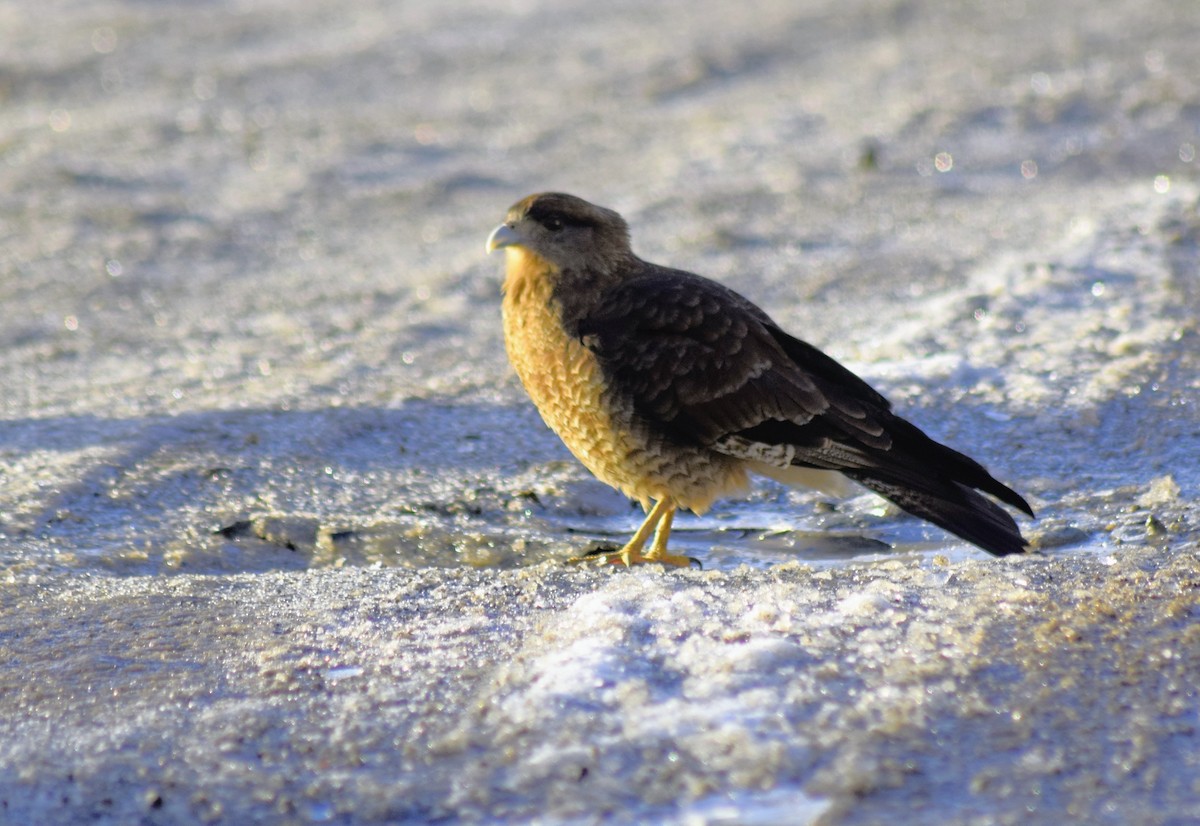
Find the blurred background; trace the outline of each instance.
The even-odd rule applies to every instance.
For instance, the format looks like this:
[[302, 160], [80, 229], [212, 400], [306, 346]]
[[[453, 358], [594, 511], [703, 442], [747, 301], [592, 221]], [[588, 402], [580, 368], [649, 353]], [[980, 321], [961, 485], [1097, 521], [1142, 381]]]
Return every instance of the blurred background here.
[[[610, 813], [686, 824], [808, 820], [809, 789], [833, 802], [829, 822], [883, 823], [900, 811], [929, 811], [937, 822], [1181, 822], [1197, 818], [1195, 579], [1200, 497], [1200, 8], [1174, 0], [1053, 3], [913, 0], [510, 2], [0, 0], [0, 698], [0, 822], [417, 822], [458, 819], [589, 823]], [[974, 457], [1032, 501], [1040, 519], [1021, 523], [1040, 554], [1009, 566], [865, 496], [837, 504], [767, 483], [705, 519], [679, 520], [677, 538], [710, 569], [662, 578], [568, 569], [557, 561], [635, 525], [631, 504], [589, 478], [538, 419], [505, 361], [499, 322], [500, 261], [484, 256], [484, 239], [519, 197], [561, 189], [623, 212], [641, 256], [722, 280], [879, 387], [907, 418]]]

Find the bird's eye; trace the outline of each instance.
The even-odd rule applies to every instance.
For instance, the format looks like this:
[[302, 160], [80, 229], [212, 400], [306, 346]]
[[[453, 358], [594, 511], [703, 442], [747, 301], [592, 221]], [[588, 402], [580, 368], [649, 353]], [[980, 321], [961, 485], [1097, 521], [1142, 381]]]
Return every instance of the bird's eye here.
[[553, 232], [558, 232], [562, 230], [564, 226], [563, 222], [560, 218], [554, 217], [550, 217], [545, 220], [545, 227]]

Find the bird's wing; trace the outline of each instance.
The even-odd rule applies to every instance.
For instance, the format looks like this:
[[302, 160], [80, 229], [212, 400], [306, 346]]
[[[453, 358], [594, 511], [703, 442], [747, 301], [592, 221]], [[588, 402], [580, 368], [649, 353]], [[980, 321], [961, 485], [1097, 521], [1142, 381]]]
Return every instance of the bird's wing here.
[[874, 413], [888, 410], [888, 402], [864, 382], [813, 347], [791, 338], [787, 341], [797, 352], [789, 353], [777, 337], [782, 334], [762, 311], [738, 294], [713, 281], [680, 271], [657, 268], [650, 274], [631, 279], [608, 291], [579, 324], [578, 336], [595, 353], [615, 391], [626, 396], [640, 414], [683, 439], [719, 449], [726, 438], [746, 433], [750, 439], [776, 443], [775, 432], [753, 433], [755, 428], [787, 425], [788, 442], [816, 447], [829, 432], [878, 448], [887, 448], [889, 439]]
[[884, 423], [891, 416], [888, 402], [861, 379], [815, 348], [783, 334], [759, 308], [724, 286], [686, 272], [658, 268], [650, 274], [634, 278], [607, 292], [595, 308], [579, 322], [578, 337], [595, 353], [615, 391], [627, 397], [641, 416], [658, 424], [680, 439], [732, 452], [740, 443], [793, 446], [804, 454], [805, 464], [834, 469], [858, 462], [843, 454], [845, 449], [886, 450], [892, 445]]
[[686, 272], [655, 267], [605, 293], [578, 325], [579, 339], [596, 354], [613, 391], [626, 397], [641, 416], [678, 440], [705, 445], [719, 452], [780, 467], [796, 465], [839, 471], [915, 513], [998, 554], [1023, 549], [1019, 532], [1009, 515], [971, 489], [980, 489], [1032, 515], [1026, 500], [994, 478], [976, 461], [933, 440], [913, 425], [893, 414], [886, 399], [855, 375], [811, 345], [787, 335], [756, 306], [720, 284]]

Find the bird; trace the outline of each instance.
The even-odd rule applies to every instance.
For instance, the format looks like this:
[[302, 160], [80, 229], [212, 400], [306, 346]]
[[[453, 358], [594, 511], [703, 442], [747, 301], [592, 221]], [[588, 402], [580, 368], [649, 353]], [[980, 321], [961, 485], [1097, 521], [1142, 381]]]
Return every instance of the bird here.
[[754, 303], [721, 283], [687, 271], [649, 263], [632, 252], [628, 223], [615, 211], [562, 192], [540, 192], [516, 202], [486, 240], [487, 254], [503, 249], [505, 261], [501, 311], [505, 348], [513, 368], [547, 425], [594, 476], [640, 504], [647, 515], [624, 547], [598, 556], [609, 564], [689, 566], [697, 560], [668, 551], [672, 521], [679, 508], [703, 515], [718, 498], [745, 492], [754, 474], [843, 496], [860, 486], [996, 556], [1025, 552], [1028, 546], [1011, 514], [986, 495], [1033, 517], [1028, 501], [968, 456], [938, 442], [895, 412], [886, 397], [818, 348], [787, 333]]

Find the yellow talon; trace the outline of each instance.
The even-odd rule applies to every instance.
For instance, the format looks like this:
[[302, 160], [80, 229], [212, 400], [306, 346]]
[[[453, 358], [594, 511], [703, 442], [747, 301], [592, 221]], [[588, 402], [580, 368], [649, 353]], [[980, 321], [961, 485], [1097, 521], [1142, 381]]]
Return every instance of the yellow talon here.
[[[630, 541], [618, 551], [606, 552], [594, 552], [580, 557], [570, 558], [570, 562], [575, 563], [593, 560], [600, 560], [601, 564], [624, 565], [628, 567], [639, 564], [654, 563], [678, 567], [690, 567], [696, 560], [690, 557], [672, 554], [667, 551], [667, 545], [676, 508], [665, 499], [656, 503]], [[654, 536], [650, 549], [643, 555], [642, 550], [653, 530]]]

